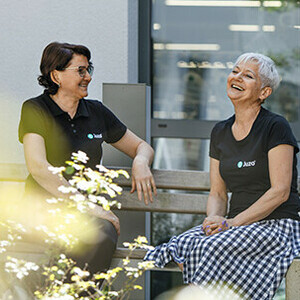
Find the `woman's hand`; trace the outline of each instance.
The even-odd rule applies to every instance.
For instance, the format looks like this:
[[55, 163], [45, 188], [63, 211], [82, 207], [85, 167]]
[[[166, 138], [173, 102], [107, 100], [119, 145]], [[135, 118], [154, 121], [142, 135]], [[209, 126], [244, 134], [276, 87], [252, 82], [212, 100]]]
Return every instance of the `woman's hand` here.
[[232, 225], [232, 219], [226, 219], [225, 217], [219, 216], [210, 216], [206, 218], [205, 219], [202, 225], [204, 233], [208, 236], [211, 235], [218, 233], [219, 233], [222, 231], [229, 230]]
[[132, 193], [136, 190], [137, 190], [138, 198], [141, 202], [142, 198], [142, 193], [143, 195], [145, 204], [148, 205], [149, 201], [153, 203], [153, 192], [155, 196], [157, 194], [155, 182], [152, 174], [148, 165], [148, 163], [143, 157], [137, 156], [134, 160], [132, 166], [132, 186], [131, 193]]
[[111, 222], [115, 228], [117, 232], [118, 235], [120, 235], [120, 226], [119, 219], [113, 212], [109, 210], [109, 211], [104, 210], [102, 207], [97, 205], [92, 209], [89, 210], [90, 214], [98, 218], [105, 219]]

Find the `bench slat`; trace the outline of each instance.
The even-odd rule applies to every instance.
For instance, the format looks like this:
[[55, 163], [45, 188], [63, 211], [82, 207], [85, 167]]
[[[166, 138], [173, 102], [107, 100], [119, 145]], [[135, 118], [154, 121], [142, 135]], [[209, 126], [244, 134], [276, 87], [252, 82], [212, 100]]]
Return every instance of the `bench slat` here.
[[[131, 251], [127, 248], [117, 248], [114, 253], [113, 257], [116, 258], [122, 259], [128, 256], [130, 252]], [[143, 259], [146, 254], [147, 250], [143, 249], [136, 249], [132, 252], [134, 253], [131, 253], [130, 258], [135, 259], [143, 260]]]
[[[209, 176], [208, 172], [194, 171], [168, 170], [153, 170], [153, 174], [156, 181], [157, 187], [163, 189], [175, 189], [186, 190], [205, 191], [209, 190], [210, 185]], [[24, 181], [28, 175], [28, 172], [25, 164], [0, 163], [0, 181]], [[122, 186], [127, 187], [131, 186], [131, 180], [121, 176], [115, 181]], [[125, 169], [131, 176], [131, 168], [119, 167], [111, 167], [111, 169]]]
[[1, 163], [0, 164], [0, 181], [24, 181], [28, 175], [28, 172], [25, 164], [2, 163]]
[[26, 242], [21, 241], [17, 241], [15, 245], [11, 247], [8, 247], [7, 250], [8, 252], [21, 253], [37, 253], [35, 254], [45, 253], [47, 247], [36, 243]]
[[[208, 191], [210, 187], [209, 175], [207, 172], [197, 171], [168, 170], [161, 170], [153, 169], [152, 171], [156, 184], [157, 188], [164, 189], [186, 190], [201, 191]], [[122, 176], [115, 180], [120, 186], [127, 187], [131, 187], [131, 179], [127, 179]], [[131, 175], [131, 168], [117, 167], [107, 167], [113, 169], [122, 169], [127, 171]]]
[[[209, 174], [208, 172], [197, 171], [167, 170], [152, 170], [158, 188], [165, 189], [173, 189], [203, 191], [208, 191], [210, 187]], [[4, 163], [0, 163], [0, 181], [24, 181], [28, 175], [28, 172], [25, 164]], [[122, 186], [127, 187], [131, 186], [131, 180], [126, 179], [122, 176], [115, 181]], [[123, 169], [127, 171], [131, 175], [131, 168], [119, 167], [107, 167], [114, 169]], [[298, 177], [298, 191], [300, 194], [300, 177]]]
[[[172, 262], [170, 262], [163, 268], [154, 267], [151, 271], [156, 271], [173, 272], [180, 272], [180, 270], [176, 263]], [[122, 260], [121, 260], [117, 258], [113, 258], [111, 264], [110, 269], [117, 267], [123, 267]], [[142, 260], [138, 259], [132, 259], [134, 258], [130, 259], [130, 267], [138, 267], [138, 263]]]
[[190, 194], [176, 193], [158, 193], [157, 197], [155, 197], [154, 201], [146, 206], [143, 201], [138, 201], [136, 193], [132, 194], [128, 191], [123, 191], [120, 201], [122, 205], [121, 209], [124, 210], [147, 211], [155, 212], [184, 213], [194, 213], [194, 214], [206, 212], [206, 206], [208, 195]]

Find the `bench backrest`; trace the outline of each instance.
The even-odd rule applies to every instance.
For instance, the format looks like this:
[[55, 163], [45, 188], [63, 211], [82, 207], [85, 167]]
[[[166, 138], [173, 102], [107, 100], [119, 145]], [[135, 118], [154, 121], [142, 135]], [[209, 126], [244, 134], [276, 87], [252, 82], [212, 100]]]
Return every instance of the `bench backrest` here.
[[[158, 190], [158, 194], [154, 202], [146, 206], [143, 201], [138, 201], [136, 193], [130, 195], [129, 188], [131, 185], [131, 180], [120, 176], [116, 181], [120, 186], [124, 188], [122, 195], [119, 198], [122, 204], [122, 210], [146, 211], [155, 212], [193, 213], [196, 214], [201, 213], [205, 213], [208, 194], [210, 187], [209, 175], [207, 172], [197, 171], [167, 170], [152, 170]], [[25, 164], [8, 164], [2, 163], [0, 166], [0, 186], [6, 182], [12, 182], [17, 185], [23, 185], [28, 173]], [[119, 167], [125, 170], [131, 175], [131, 169]], [[300, 176], [297, 181], [300, 182]], [[113, 167], [115, 169], [119, 168]]]
[[[157, 170], [153, 170], [153, 173], [158, 190], [158, 195], [153, 203], [151, 203], [146, 207], [144, 203], [137, 200], [137, 193], [130, 194], [129, 189], [131, 185], [131, 180], [121, 176], [115, 181], [124, 189], [120, 198], [123, 210], [147, 211], [156, 212], [169, 212], [192, 213], [205, 213], [208, 192], [210, 187], [208, 172], [194, 171], [183, 171]], [[22, 186], [28, 174], [25, 164], [8, 164], [2, 163], [0, 166], [0, 185], [8, 182]], [[131, 175], [131, 168], [121, 168], [126, 170]]]

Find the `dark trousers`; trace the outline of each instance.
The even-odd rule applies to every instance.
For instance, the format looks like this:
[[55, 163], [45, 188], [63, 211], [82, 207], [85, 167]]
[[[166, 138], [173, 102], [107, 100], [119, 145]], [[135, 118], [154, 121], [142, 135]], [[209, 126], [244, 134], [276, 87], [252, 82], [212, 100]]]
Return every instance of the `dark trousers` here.
[[80, 245], [84, 251], [79, 255], [75, 254], [71, 254], [71, 258], [74, 259], [79, 267], [84, 268], [86, 263], [88, 264], [88, 269], [90, 273], [103, 272], [107, 271], [109, 269], [114, 252], [116, 248], [118, 237], [117, 233], [114, 226], [108, 220], [102, 219], [97, 219], [98, 231], [98, 239], [93, 243], [88, 243], [83, 241], [79, 241]]

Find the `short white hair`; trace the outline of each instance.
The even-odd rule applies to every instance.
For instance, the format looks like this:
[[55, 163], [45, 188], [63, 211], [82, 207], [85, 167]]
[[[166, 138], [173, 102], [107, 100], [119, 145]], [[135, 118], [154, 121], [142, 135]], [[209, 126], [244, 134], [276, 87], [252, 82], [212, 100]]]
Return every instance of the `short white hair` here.
[[267, 86], [271, 87], [273, 91], [278, 87], [280, 82], [280, 78], [275, 65], [274, 61], [270, 58], [262, 54], [258, 53], [244, 53], [238, 57], [234, 65], [235, 66], [242, 62], [254, 61], [255, 62], [259, 65], [259, 75], [262, 82], [262, 87], [266, 87]]

